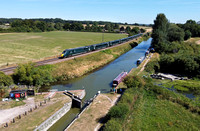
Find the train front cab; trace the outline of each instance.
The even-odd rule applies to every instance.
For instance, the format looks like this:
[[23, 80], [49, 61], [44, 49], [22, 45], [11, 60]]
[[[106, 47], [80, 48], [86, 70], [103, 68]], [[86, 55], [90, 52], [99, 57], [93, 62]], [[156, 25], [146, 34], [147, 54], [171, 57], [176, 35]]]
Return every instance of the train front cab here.
[[68, 57], [69, 51], [68, 50], [64, 50], [60, 56], [59, 58], [63, 58]]

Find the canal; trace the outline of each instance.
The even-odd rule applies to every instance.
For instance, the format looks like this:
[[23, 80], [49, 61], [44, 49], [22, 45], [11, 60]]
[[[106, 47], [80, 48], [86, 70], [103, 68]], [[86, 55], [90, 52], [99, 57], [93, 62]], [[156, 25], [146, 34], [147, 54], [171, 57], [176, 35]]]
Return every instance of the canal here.
[[[146, 50], [150, 47], [152, 39], [153, 38], [150, 38], [146, 41], [141, 42], [141, 43], [137, 46], [128, 52], [122, 55], [111, 63], [100, 69], [94, 72], [82, 77], [75, 79], [67, 81], [65, 81], [59, 84], [52, 86], [51, 89], [56, 89], [59, 91], [70, 90], [85, 89], [86, 91], [86, 95], [84, 99], [84, 100], [88, 100], [94, 96], [98, 91], [101, 91], [101, 93], [106, 93], [110, 92], [112, 81], [115, 77], [123, 71], [125, 71], [129, 72], [132, 68], [136, 68], [137, 66], [136, 62], [140, 57], [145, 55]], [[60, 131], [65, 129], [67, 125], [71, 122], [79, 111], [77, 108], [73, 108], [48, 130], [53, 131]]]

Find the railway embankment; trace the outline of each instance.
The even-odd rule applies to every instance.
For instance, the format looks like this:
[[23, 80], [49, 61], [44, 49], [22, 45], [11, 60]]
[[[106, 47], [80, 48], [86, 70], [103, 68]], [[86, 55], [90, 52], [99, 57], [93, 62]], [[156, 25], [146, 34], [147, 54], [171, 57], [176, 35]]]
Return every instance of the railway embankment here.
[[60, 81], [67, 80], [75, 78], [82, 76], [99, 68], [111, 62], [117, 58], [121, 55], [127, 52], [132, 49], [132, 43], [136, 42], [139, 43], [145, 39], [146, 38], [141, 37], [132, 41], [126, 42], [126, 43], [119, 46], [108, 49], [103, 50], [95, 53], [84, 56], [59, 63], [55, 64], [53, 71], [52, 70], [53, 77]]

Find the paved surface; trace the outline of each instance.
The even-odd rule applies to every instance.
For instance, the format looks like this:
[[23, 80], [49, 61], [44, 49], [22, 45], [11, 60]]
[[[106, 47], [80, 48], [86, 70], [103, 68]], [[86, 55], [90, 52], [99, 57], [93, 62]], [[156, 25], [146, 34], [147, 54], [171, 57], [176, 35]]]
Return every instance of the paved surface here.
[[25, 105], [12, 108], [3, 110], [0, 110], [0, 125], [5, 124], [3, 123], [9, 122], [14, 118], [20, 115], [20, 114], [24, 114], [26, 110], [27, 111], [31, 109], [29, 108], [33, 108], [35, 105], [34, 98], [27, 98], [29, 99], [25, 100], [26, 104]]

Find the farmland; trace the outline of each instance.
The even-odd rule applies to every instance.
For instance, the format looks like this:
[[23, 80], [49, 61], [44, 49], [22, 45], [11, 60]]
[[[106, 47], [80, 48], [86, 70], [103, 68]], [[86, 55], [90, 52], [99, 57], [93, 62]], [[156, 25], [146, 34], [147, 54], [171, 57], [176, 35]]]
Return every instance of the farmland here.
[[[33, 33], [0, 33], [0, 66], [3, 66], [18, 63], [40, 60], [47, 58], [45, 57], [50, 57], [60, 55], [63, 50], [68, 48], [72, 48], [89, 45], [102, 42], [102, 33], [98, 33], [78, 32], [56, 31], [55, 32]], [[104, 41], [109, 41], [126, 37], [126, 35], [124, 34], [120, 34], [104, 33]]]

